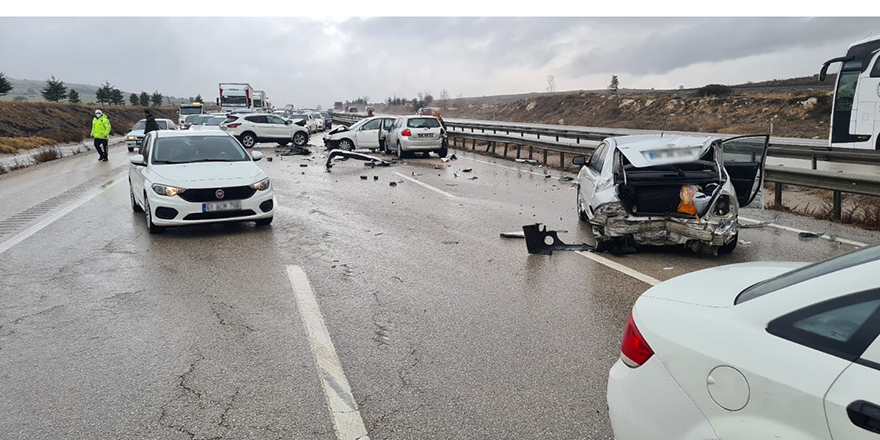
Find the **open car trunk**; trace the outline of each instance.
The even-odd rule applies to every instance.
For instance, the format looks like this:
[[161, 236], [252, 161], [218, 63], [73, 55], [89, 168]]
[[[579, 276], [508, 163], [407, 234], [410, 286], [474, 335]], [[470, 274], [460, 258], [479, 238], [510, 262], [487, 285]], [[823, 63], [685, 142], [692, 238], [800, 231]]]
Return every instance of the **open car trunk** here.
[[[707, 203], [695, 203], [704, 210], [708, 208], [708, 202], [720, 188], [723, 182], [720, 174], [715, 166], [702, 163], [692, 163], [688, 164], [666, 165], [626, 170], [626, 183], [618, 186], [619, 197], [624, 208], [631, 214], [637, 216], [656, 216], [695, 217], [685, 209], [680, 212], [682, 185], [693, 185], [696, 190], [695, 197]], [[697, 215], [701, 216], [705, 213], [697, 211]]]

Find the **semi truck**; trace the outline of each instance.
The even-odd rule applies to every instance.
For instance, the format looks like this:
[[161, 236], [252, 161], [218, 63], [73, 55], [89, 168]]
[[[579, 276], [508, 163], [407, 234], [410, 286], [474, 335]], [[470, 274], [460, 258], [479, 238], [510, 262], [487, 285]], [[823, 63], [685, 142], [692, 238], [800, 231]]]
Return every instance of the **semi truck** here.
[[191, 104], [181, 104], [178, 111], [179, 125], [183, 126], [185, 118], [190, 115], [199, 114], [204, 114], [204, 105], [201, 103], [195, 102]]
[[227, 112], [239, 109], [254, 109], [254, 89], [247, 83], [219, 83], [219, 104], [222, 112]]

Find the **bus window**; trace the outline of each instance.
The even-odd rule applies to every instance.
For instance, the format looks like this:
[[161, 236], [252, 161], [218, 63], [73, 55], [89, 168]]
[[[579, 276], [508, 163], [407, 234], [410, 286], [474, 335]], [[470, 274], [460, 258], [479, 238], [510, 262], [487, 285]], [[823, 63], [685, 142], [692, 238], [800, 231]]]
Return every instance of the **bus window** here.
[[856, 86], [858, 82], [859, 75], [859, 71], [844, 71], [839, 74], [838, 85], [836, 93], [836, 99], [834, 108], [835, 112], [845, 111], [849, 113], [852, 109]]
[[878, 57], [875, 61], [872, 69], [870, 73], [870, 77], [875, 78], [880, 77], [880, 57]]

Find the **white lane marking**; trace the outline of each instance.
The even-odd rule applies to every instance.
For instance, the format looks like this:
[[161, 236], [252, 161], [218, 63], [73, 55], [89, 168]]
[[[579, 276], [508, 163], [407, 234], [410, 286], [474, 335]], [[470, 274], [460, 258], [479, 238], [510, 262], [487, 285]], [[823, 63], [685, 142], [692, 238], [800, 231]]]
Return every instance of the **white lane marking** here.
[[577, 251], [576, 253], [587, 258], [641, 281], [647, 284], [654, 286], [658, 285], [661, 281], [655, 278], [649, 276], [623, 265], [591, 252], [587, 252]]
[[547, 175], [545, 174], [536, 172], [529, 170], [499, 164], [493, 162], [476, 159], [471, 158], [473, 161], [492, 165], [512, 170], [514, 170], [544, 177]]
[[36, 224], [3, 242], [0, 245], [0, 254], [2, 254], [10, 249], [53, 223], [96, 197], [109, 189], [118, 183], [126, 179], [126, 174], [117, 179], [89, 193], [46, 218]]
[[[795, 228], [781, 225], [773, 223], [766, 225], [766, 226], [775, 228], [795, 233], [810, 232], [805, 230]], [[868, 244], [861, 242], [840, 238], [835, 236], [834, 241], [836, 241], [858, 247], [864, 247], [868, 246]], [[763, 221], [740, 216], [739, 215], [738, 219], [751, 223], [760, 223]], [[822, 238], [831, 241], [831, 236], [828, 234], [824, 234], [819, 238]]]
[[402, 174], [398, 172], [392, 172], [396, 175], [409, 181], [417, 184], [423, 187], [443, 195], [450, 198], [458, 198], [454, 195], [441, 190], [418, 180]]
[[325, 323], [314, 293], [305, 271], [300, 266], [292, 265], [287, 267], [288, 274], [304, 326], [307, 332], [328, 407], [331, 413], [338, 440], [370, 440], [362, 418]]

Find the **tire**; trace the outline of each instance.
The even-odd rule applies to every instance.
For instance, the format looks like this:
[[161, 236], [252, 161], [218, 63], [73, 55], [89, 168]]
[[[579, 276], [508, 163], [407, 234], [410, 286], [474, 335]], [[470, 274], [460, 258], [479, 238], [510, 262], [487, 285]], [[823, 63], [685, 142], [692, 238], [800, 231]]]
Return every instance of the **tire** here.
[[736, 249], [738, 241], [738, 231], [733, 238], [729, 243], [722, 246], [718, 249], [719, 254], [727, 254], [731, 253]]
[[147, 229], [150, 234], [160, 234], [164, 232], [165, 228], [157, 225], [153, 224], [151, 215], [151, 211], [148, 199], [146, 195], [144, 195], [144, 209], [146, 221]]
[[400, 142], [397, 142], [396, 154], [398, 159], [403, 159], [406, 155], [402, 149]]
[[274, 218], [274, 216], [268, 218], [256, 220], [256, 225], [259, 226], [266, 226], [271, 224]]
[[240, 141], [245, 148], [248, 149], [252, 148], [257, 142], [257, 139], [255, 135], [251, 133], [245, 133], [240, 136]]
[[131, 182], [130, 185], [130, 202], [132, 211], [136, 213], [144, 212], [143, 210], [138, 204], [133, 195], [133, 192], [131, 186]]
[[339, 141], [337, 145], [338, 149], [349, 151], [354, 151], [354, 144], [348, 139], [343, 139]]
[[129, 152], [133, 152], [134, 151], [134, 147], [127, 147], [127, 149]]
[[307, 144], [308, 140], [308, 136], [304, 133], [301, 131], [297, 131], [293, 136], [293, 142], [295, 146], [301, 147]]

